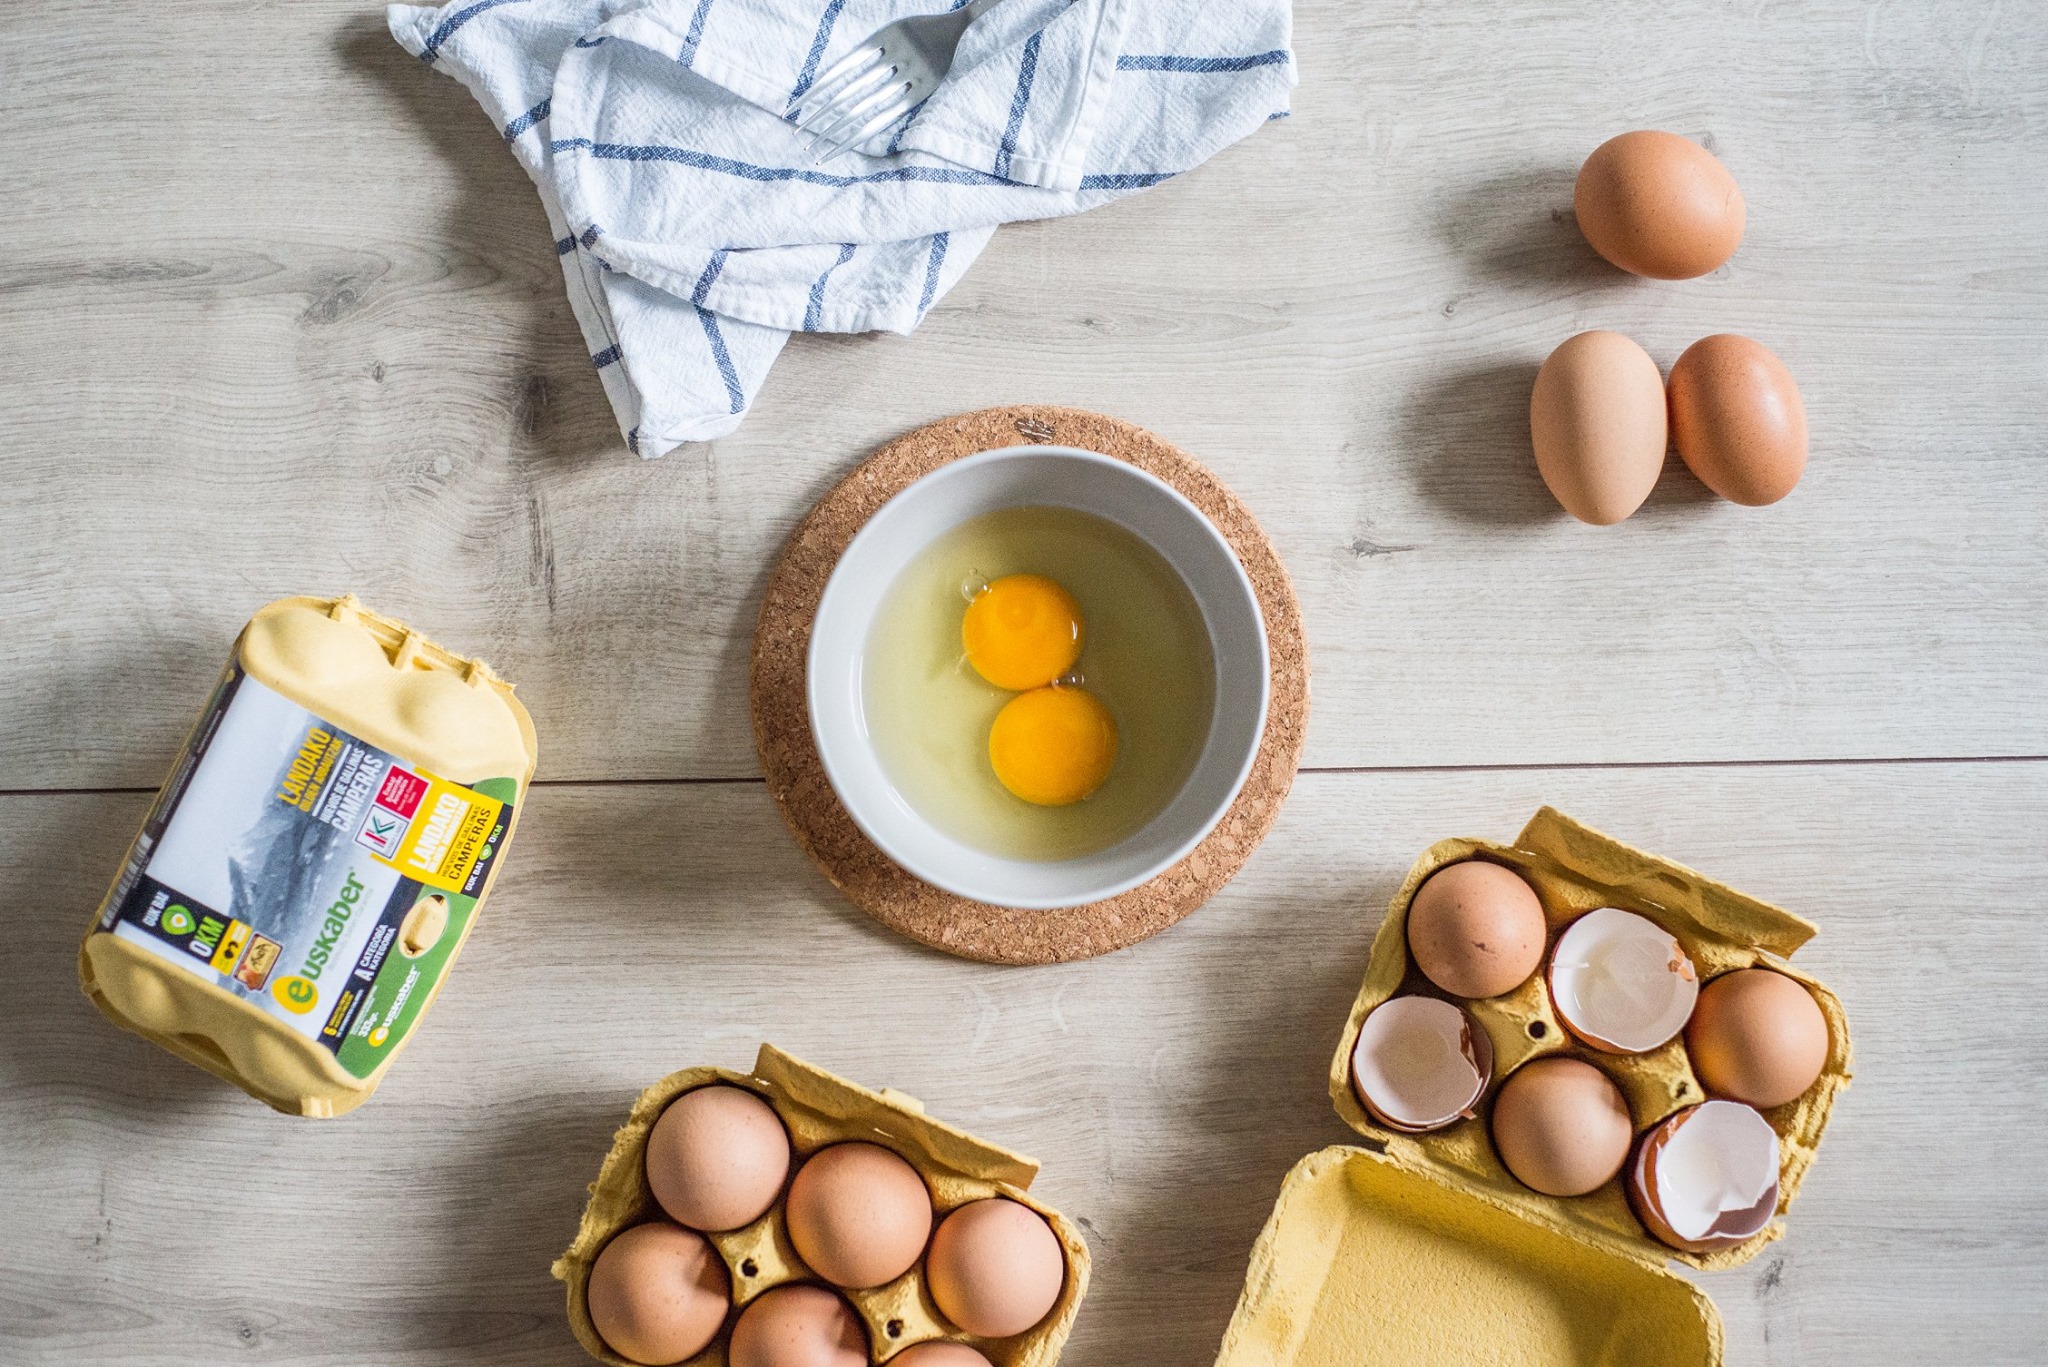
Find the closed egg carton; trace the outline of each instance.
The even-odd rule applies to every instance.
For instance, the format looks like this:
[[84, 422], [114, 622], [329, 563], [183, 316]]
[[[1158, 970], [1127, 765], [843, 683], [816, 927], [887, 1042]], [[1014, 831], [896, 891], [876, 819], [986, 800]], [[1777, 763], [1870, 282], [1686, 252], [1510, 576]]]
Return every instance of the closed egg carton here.
[[[1779, 1218], [1740, 1245], [1700, 1255], [1673, 1249], [1654, 1239], [1635, 1218], [1623, 1189], [1626, 1172], [1586, 1196], [1550, 1197], [1520, 1184], [1499, 1161], [1490, 1138], [1491, 1106], [1500, 1084], [1526, 1061], [1559, 1053], [1591, 1062], [1617, 1083], [1627, 1103], [1637, 1139], [1662, 1119], [1708, 1098], [1688, 1059], [1683, 1034], [1647, 1054], [1615, 1055], [1586, 1046], [1566, 1030], [1554, 1011], [1547, 986], [1548, 954], [1561, 930], [1586, 912], [1610, 905], [1645, 916], [1674, 936], [1692, 959], [1703, 984], [1737, 968], [1768, 967], [1807, 986], [1826, 1018], [1830, 1046], [1820, 1079], [1796, 1100], [1761, 1112], [1780, 1138], [1779, 1216], [1790, 1207], [1815, 1155], [1836, 1098], [1852, 1077], [1850, 1038], [1841, 1002], [1827, 987], [1786, 960], [1817, 931], [1814, 925], [1682, 866], [1627, 846], [1546, 807], [1535, 815], [1510, 847], [1468, 838], [1441, 841], [1422, 853], [1393, 897], [1330, 1069], [1329, 1088], [1335, 1109], [1349, 1125], [1391, 1155], [1415, 1161], [1540, 1224], [1633, 1254], [1670, 1258], [1704, 1270], [1743, 1264], [1783, 1232]], [[1439, 997], [1462, 1004], [1486, 1031], [1495, 1053], [1493, 1080], [1470, 1118], [1437, 1131], [1412, 1136], [1385, 1128], [1366, 1112], [1351, 1085], [1350, 1059], [1366, 1015], [1389, 998], [1407, 993]], [[1452, 997], [1431, 985], [1410, 959], [1406, 936], [1407, 909], [1423, 881], [1444, 866], [1474, 857], [1509, 867], [1533, 886], [1544, 908], [1548, 931], [1543, 966], [1523, 985], [1500, 997], [1476, 1001]]]
[[762, 1218], [735, 1231], [705, 1234], [727, 1266], [733, 1291], [734, 1308], [718, 1338], [686, 1367], [725, 1367], [727, 1338], [736, 1315], [764, 1292], [781, 1285], [806, 1281], [833, 1289], [851, 1305], [867, 1333], [871, 1360], [880, 1365], [915, 1344], [941, 1339], [971, 1345], [998, 1367], [1048, 1367], [1057, 1362], [1087, 1289], [1090, 1264], [1087, 1246], [1070, 1221], [1026, 1192], [1039, 1171], [1036, 1160], [1005, 1150], [925, 1115], [921, 1103], [898, 1092], [862, 1088], [764, 1043], [751, 1073], [712, 1067], [689, 1068], [670, 1074], [641, 1092], [602, 1165], [573, 1244], [553, 1263], [552, 1274], [565, 1283], [572, 1331], [590, 1355], [614, 1367], [637, 1367], [607, 1348], [587, 1313], [586, 1290], [591, 1266], [605, 1245], [623, 1229], [666, 1217], [646, 1182], [644, 1157], [648, 1136], [657, 1118], [677, 1097], [703, 1086], [722, 1083], [755, 1092], [775, 1110], [789, 1133], [793, 1151], [791, 1177], [811, 1154], [834, 1144], [856, 1140], [883, 1146], [906, 1160], [922, 1176], [934, 1206], [934, 1229], [954, 1208], [998, 1195], [1016, 1201], [1044, 1217], [1062, 1245], [1066, 1276], [1055, 1306], [1039, 1324], [1024, 1333], [997, 1340], [968, 1335], [947, 1323], [926, 1286], [923, 1259], [894, 1281], [865, 1290], [832, 1287], [803, 1264], [788, 1236], [783, 1195]]
[[[329, 1119], [359, 1106], [374, 1092], [440, 990], [483, 910], [513, 837], [538, 757], [534, 724], [512, 688], [483, 661], [441, 648], [404, 623], [369, 610], [355, 596], [282, 598], [258, 610], [233, 644], [227, 672], [165, 783], [124, 868], [90, 923], [79, 952], [81, 989], [109, 1019], [286, 1113]], [[335, 1055], [249, 1001], [107, 931], [123, 888], [143, 868], [221, 715], [216, 711], [237, 671], [329, 725], [409, 765], [464, 785], [481, 785], [506, 806], [506, 825], [487, 879], [462, 912], [451, 949], [423, 988], [418, 1012], [367, 1073], [350, 1072]], [[262, 786], [269, 775], [244, 764], [244, 778]]]

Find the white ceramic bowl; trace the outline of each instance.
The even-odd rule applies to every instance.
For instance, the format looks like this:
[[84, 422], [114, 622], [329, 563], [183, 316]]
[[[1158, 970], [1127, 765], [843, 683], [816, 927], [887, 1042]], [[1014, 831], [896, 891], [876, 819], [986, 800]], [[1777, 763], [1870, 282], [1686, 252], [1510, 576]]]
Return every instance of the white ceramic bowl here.
[[[921, 478], [886, 503], [851, 542], [826, 586], [814, 622], [808, 655], [807, 694], [812, 729], [829, 783], [858, 826], [898, 865], [932, 885], [967, 898], [1012, 908], [1049, 909], [1089, 903], [1126, 891], [1172, 866], [1202, 840], [1232, 803], [1254, 761], [1265, 724], [1269, 692], [1267, 639], [1254, 588], [1220, 533], [1195, 506], [1164, 482], [1122, 461], [1072, 448], [1032, 445], [987, 452], [955, 461]], [[978, 850], [936, 829], [897, 791], [874, 752], [864, 714], [861, 661], [876, 609], [898, 575], [933, 540], [976, 515], [1013, 506], [1063, 506], [1114, 521], [1152, 546], [1182, 578], [1204, 618], [1212, 650], [1216, 700], [1200, 760], [1174, 800], [1143, 828], [1099, 853], [1057, 861], [1018, 860]]]

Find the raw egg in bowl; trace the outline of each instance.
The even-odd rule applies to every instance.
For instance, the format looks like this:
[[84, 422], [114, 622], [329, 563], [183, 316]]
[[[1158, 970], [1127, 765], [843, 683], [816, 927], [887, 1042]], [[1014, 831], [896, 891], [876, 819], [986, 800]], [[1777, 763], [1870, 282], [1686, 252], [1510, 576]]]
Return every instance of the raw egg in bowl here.
[[1050, 909], [1101, 901], [1145, 882], [1184, 858], [1222, 818], [1248, 775], [1264, 732], [1269, 690], [1267, 637], [1255, 590], [1221, 532], [1169, 484], [1121, 460], [1068, 447], [1022, 446], [970, 455], [926, 474], [883, 505], [847, 547], [819, 600], [807, 657], [807, 709], [825, 774], [855, 823], [893, 861], [921, 880], [965, 898], [1011, 908]]

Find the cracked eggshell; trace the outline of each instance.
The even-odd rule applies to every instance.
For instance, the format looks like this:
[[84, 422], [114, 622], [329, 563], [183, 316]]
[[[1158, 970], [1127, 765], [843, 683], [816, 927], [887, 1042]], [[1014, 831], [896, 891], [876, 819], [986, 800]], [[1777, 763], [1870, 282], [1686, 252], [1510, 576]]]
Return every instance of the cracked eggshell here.
[[1473, 1108], [1492, 1079], [1493, 1051], [1490, 1037], [1462, 1007], [1433, 997], [1405, 996], [1387, 1000], [1365, 1017], [1351, 1062], [1353, 1088], [1370, 1115], [1391, 1129], [1410, 1134], [1440, 1129], [1474, 1114]]
[[1639, 1146], [1626, 1185], [1632, 1208], [1648, 1230], [1669, 1246], [1697, 1255], [1733, 1247], [1761, 1234], [1775, 1214], [1779, 1195], [1779, 1150], [1777, 1134], [1757, 1110], [1742, 1103], [1714, 1099], [1674, 1114], [1648, 1132]]
[[1637, 1054], [1658, 1048], [1679, 1034], [1691, 1017], [1699, 994], [1699, 975], [1692, 960], [1676, 938], [1648, 918], [1612, 906], [1589, 911], [1564, 930], [1552, 951], [1548, 982], [1555, 1013], [1576, 1038], [1606, 1053]]

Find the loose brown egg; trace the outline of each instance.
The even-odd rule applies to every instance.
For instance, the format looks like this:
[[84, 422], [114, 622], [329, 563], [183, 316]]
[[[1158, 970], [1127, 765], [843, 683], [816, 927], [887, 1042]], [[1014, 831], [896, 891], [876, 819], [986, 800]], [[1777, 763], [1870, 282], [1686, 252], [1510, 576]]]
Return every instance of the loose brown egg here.
[[992, 1367], [989, 1358], [961, 1342], [931, 1341], [912, 1346], [890, 1362], [892, 1367]]
[[707, 1231], [728, 1231], [750, 1224], [768, 1211], [780, 1192], [791, 1162], [789, 1138], [781, 1119], [761, 1097], [738, 1087], [716, 1084], [685, 1093], [665, 1109], [650, 1131], [645, 1153], [645, 1167], [650, 1187], [665, 1212], [684, 1226]]
[[1701, 992], [1685, 1037], [1693, 1068], [1709, 1093], [1766, 1109], [1799, 1098], [1818, 1078], [1826, 1061], [1830, 1037], [1824, 1015], [1807, 988], [1788, 976], [1768, 969], [1752, 968], [1729, 973], [1710, 981]]
[[1479, 860], [1466, 860], [1439, 869], [1419, 887], [1408, 908], [1406, 934], [1417, 967], [1438, 987], [1461, 998], [1483, 999], [1509, 992], [1528, 979], [1541, 962], [1547, 928], [1542, 906], [1531, 885], [1506, 867]]
[[1574, 1058], [1551, 1056], [1533, 1060], [1509, 1076], [1495, 1099], [1491, 1123], [1495, 1148], [1512, 1175], [1529, 1187], [1552, 1196], [1581, 1196], [1602, 1186], [1619, 1172], [1628, 1156], [1632, 1134], [1630, 1114], [1618, 1088], [1601, 1070]]
[[1808, 430], [1800, 393], [1788, 369], [1772, 352], [1753, 340], [1734, 334], [1715, 334], [1693, 343], [1673, 365], [1668, 386], [1672, 442], [1688, 467], [1713, 492], [1740, 505], [1764, 506], [1784, 498], [1800, 480], [1808, 456]]
[[1574, 205], [1581, 231], [1597, 252], [1615, 266], [1635, 274], [1660, 279], [1685, 279], [1707, 274], [1726, 262], [1738, 247], [1746, 224], [1746, 205], [1734, 178], [1712, 154], [1685, 138], [1667, 132], [1644, 130], [1622, 134], [1602, 144], [1584, 163], [1575, 184]]
[[1557, 347], [1539, 370], [1530, 403], [1531, 435], [1539, 472], [1559, 503], [1576, 518], [1594, 525], [1610, 525], [1628, 517], [1645, 502], [1661, 471], [1668, 443], [1667, 416], [1662, 379], [1654, 361], [1636, 342], [1615, 332], [1598, 330], [1578, 334]]
[[786, 1206], [788, 1233], [799, 1257], [822, 1278], [842, 1287], [871, 1289], [900, 1276], [916, 1262], [931, 1234], [933, 1213], [929, 1193], [914, 1167], [893, 1152], [870, 1142], [837, 1143], [810, 1156], [791, 1183]]
[[702, 1351], [715, 1338], [731, 1306], [729, 1274], [716, 1252], [703, 1236], [662, 1220], [630, 1227], [605, 1246], [591, 1267], [586, 1289], [586, 1307], [597, 1332], [618, 1356], [653, 1367], [680, 1362]]
[[927, 1282], [934, 1301], [947, 1319], [970, 1334], [993, 1338], [1007, 1337], [1033, 1328], [1052, 1310], [1064, 1283], [1065, 1265], [1060, 1242], [1044, 1218], [1016, 1201], [994, 1198], [972, 1202], [951, 1212], [939, 1226], [926, 1259]]
[[745, 1309], [734, 1326], [727, 1351], [728, 1367], [868, 1367], [868, 1342], [858, 1318], [840, 1296], [824, 1288], [806, 1284], [789, 1284], [766, 1291]]

